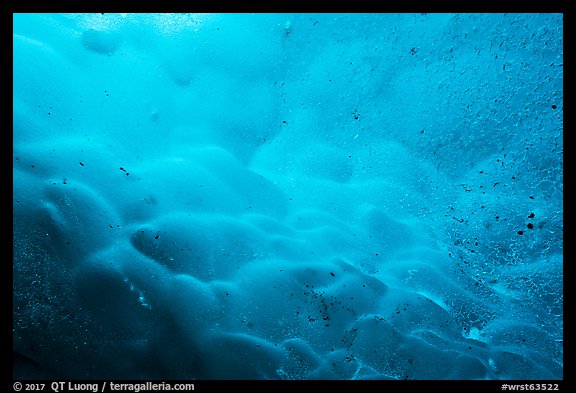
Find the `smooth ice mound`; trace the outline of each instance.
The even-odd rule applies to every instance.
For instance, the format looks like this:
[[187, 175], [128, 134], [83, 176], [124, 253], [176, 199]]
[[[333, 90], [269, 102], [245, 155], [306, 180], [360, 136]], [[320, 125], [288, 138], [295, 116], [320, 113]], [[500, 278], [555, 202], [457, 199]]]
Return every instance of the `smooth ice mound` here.
[[13, 199], [13, 310], [14, 378], [25, 379], [561, 379], [563, 371], [562, 70], [562, 15], [553, 14], [255, 14], [14, 14]]

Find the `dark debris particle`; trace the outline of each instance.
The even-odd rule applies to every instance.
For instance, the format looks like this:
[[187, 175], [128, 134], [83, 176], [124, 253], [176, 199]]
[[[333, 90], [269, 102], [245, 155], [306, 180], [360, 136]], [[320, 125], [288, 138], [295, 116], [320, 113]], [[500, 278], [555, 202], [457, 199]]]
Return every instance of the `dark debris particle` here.
[[336, 275], [332, 272], [330, 272], [330, 275], [333, 277]]
[[529, 229], [533, 229], [533, 224], [532, 223], [528, 223], [527, 226]]
[[85, 165], [81, 162], [78, 163], [82, 166], [83, 166]]
[[529, 214], [528, 217], [529, 218], [534, 218], [535, 216], [535, 215], [533, 212]]
[[534, 199], [534, 196], [529, 196], [529, 199]]
[[525, 233], [521, 230], [520, 229], [517, 233], [520, 235], [523, 235]]
[[127, 171], [122, 167], [119, 167], [119, 169], [125, 172]]
[[155, 237], [155, 239], [158, 239], [159, 238], [159, 234], [158, 233]]
[[551, 109], [555, 109], [558, 107], [555, 105], [550, 106], [553, 108]]

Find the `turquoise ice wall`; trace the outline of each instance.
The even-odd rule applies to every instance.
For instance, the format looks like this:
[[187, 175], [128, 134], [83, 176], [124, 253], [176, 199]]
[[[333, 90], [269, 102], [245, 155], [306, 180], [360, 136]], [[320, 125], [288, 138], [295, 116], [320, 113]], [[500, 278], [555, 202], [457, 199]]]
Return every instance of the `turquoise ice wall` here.
[[563, 371], [563, 31], [561, 14], [15, 14], [13, 32], [13, 333], [15, 378], [147, 379], [561, 379]]

